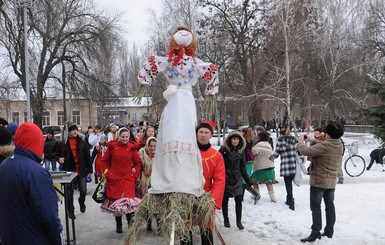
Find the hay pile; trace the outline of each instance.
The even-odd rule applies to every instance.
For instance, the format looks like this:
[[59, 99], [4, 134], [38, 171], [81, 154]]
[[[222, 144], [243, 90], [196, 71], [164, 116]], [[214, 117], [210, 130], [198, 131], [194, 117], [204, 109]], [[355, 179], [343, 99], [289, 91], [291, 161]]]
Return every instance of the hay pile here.
[[148, 218], [156, 217], [159, 222], [157, 233], [169, 241], [172, 229], [172, 224], [175, 219], [175, 236], [177, 240], [185, 237], [189, 237], [190, 232], [194, 232], [194, 226], [207, 227], [211, 224], [215, 224], [215, 215], [214, 210], [215, 208], [213, 199], [209, 193], [204, 193], [200, 198], [190, 194], [182, 193], [166, 193], [164, 194], [146, 194], [142, 200], [137, 211], [134, 216], [131, 222], [130, 227], [125, 238], [126, 244], [134, 245], [137, 240], [136, 236]]

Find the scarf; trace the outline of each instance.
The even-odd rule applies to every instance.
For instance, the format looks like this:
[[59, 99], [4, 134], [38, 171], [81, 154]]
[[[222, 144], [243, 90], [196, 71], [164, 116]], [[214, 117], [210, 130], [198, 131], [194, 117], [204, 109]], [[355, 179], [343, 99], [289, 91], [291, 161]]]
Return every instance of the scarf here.
[[203, 145], [198, 142], [198, 148], [202, 151], [207, 151], [211, 146], [211, 144], [209, 143], [205, 145]]

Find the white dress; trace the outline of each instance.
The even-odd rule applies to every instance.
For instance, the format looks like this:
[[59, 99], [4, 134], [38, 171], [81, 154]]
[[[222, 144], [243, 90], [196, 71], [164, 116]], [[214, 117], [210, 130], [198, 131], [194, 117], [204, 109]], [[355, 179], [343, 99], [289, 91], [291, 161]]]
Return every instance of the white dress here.
[[166, 57], [150, 56], [142, 67], [139, 72], [138, 78], [141, 84], [150, 85], [161, 72], [169, 83], [168, 89], [162, 94], [168, 102], [160, 118], [157, 141], [157, 146], [154, 159], [151, 180], [151, 187], [148, 193], [155, 194], [178, 192], [192, 194], [198, 197], [204, 193], [203, 187], [204, 181], [201, 158], [197, 143], [195, 129], [197, 121], [195, 103], [191, 87], [197, 83], [199, 78], [203, 78], [207, 85], [205, 95], [212, 95], [218, 92], [218, 69], [213, 63], [206, 63], [190, 56], [184, 55], [176, 66], [172, 66]]

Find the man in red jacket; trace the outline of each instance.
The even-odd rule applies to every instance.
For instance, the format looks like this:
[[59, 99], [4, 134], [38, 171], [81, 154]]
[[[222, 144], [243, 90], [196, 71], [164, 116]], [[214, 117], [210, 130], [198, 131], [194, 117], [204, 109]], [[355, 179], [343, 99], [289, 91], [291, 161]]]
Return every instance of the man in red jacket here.
[[[205, 192], [210, 192], [212, 197], [213, 197], [216, 209], [221, 209], [224, 192], [226, 175], [225, 174], [225, 170], [224, 161], [222, 155], [215, 149], [211, 147], [210, 140], [213, 135], [213, 128], [216, 123], [206, 120], [196, 127], [197, 140], [198, 146], [200, 150], [202, 161], [203, 173], [205, 180], [204, 188]], [[201, 237], [202, 245], [214, 245], [213, 236], [211, 226], [207, 227], [201, 227]], [[181, 241], [180, 245], [193, 245], [191, 237], [189, 241]]]

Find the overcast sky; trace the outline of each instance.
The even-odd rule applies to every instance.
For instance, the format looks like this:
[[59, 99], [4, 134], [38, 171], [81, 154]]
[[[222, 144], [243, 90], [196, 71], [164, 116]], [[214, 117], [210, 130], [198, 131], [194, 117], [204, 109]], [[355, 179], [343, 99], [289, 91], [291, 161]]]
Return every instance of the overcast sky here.
[[125, 32], [125, 36], [124, 36], [129, 44], [135, 42], [139, 46], [143, 44], [147, 39], [147, 32], [145, 28], [149, 26], [150, 16], [151, 18], [149, 9], [153, 9], [157, 11], [161, 11], [161, 0], [95, 0], [95, 3], [101, 8], [112, 14], [121, 12], [125, 14], [122, 15], [122, 28]]

